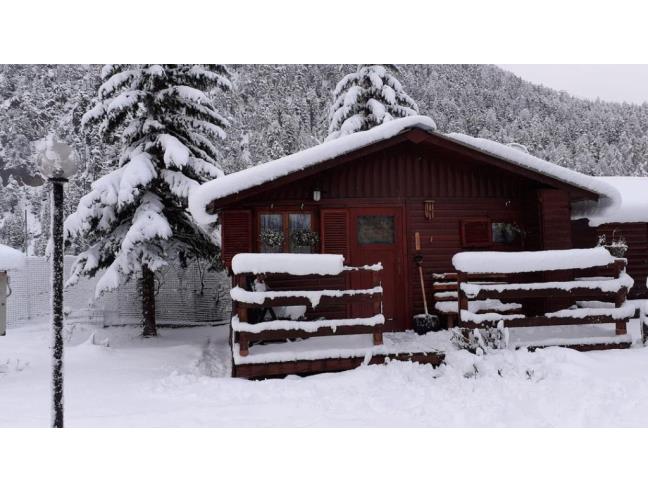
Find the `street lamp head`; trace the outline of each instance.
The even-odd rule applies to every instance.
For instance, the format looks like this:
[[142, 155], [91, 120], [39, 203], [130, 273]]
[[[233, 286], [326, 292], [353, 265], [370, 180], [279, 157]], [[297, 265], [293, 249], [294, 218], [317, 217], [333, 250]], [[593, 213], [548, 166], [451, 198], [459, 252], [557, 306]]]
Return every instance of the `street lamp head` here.
[[38, 156], [38, 163], [41, 173], [48, 178], [68, 178], [75, 174], [78, 168], [79, 156], [73, 148], [62, 142], [58, 141], [53, 133], [50, 133], [45, 139], [41, 140], [37, 146]]

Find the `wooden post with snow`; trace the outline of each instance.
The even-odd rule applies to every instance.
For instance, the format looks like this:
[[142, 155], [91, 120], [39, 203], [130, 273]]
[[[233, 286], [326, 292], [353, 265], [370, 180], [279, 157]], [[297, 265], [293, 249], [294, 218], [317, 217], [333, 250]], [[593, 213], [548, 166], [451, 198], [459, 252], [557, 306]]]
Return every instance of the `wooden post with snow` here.
[[[462, 272], [457, 272], [457, 300], [458, 304], [457, 309], [457, 325], [461, 327], [462, 325], [462, 310], [469, 310], [469, 303], [468, 298], [466, 294], [462, 289], [462, 284], [467, 280], [467, 276]], [[468, 340], [469, 332], [471, 330], [462, 329], [462, 335]]]
[[[615, 308], [620, 308], [625, 304], [627, 297], [628, 289], [624, 287], [618, 291], [615, 297]], [[625, 272], [626, 263], [626, 259], [617, 259], [614, 263], [614, 274], [615, 278], [620, 278], [621, 273]], [[615, 324], [615, 335], [623, 335], [627, 334], [627, 322], [624, 320], [617, 320]]]
[[[241, 356], [247, 356], [249, 353], [249, 337], [245, 332], [241, 332], [238, 336], [239, 340], [239, 352]], [[248, 323], [248, 308], [241, 305], [241, 303], [237, 301], [237, 315], [240, 323]], [[246, 286], [246, 274], [241, 274], [237, 276], [237, 286], [245, 290]]]
[[[383, 324], [378, 324], [374, 326], [373, 337], [373, 345], [383, 345]], [[374, 287], [381, 286], [381, 270], [373, 270], [372, 273], [372, 286]], [[383, 310], [382, 305], [382, 296], [379, 298], [375, 298], [373, 305], [373, 314], [382, 314]]]

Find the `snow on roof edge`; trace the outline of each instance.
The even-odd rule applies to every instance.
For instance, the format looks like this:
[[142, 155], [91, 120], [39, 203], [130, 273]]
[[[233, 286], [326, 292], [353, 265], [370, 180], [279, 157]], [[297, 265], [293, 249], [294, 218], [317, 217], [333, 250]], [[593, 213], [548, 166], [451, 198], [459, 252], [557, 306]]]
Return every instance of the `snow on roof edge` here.
[[592, 192], [609, 199], [609, 202], [603, 204], [605, 208], [620, 201], [620, 195], [617, 189], [603, 182], [598, 181], [593, 177], [556, 164], [545, 160], [511, 146], [487, 139], [474, 137], [459, 133], [439, 134], [443, 138], [456, 142], [485, 154], [490, 155], [509, 162], [518, 166]]
[[429, 131], [436, 131], [436, 125], [434, 120], [425, 116], [412, 116], [396, 119], [366, 131], [356, 133], [325, 142], [310, 148], [224, 176], [203, 184], [191, 192], [189, 198], [189, 210], [196, 221], [202, 224], [214, 222], [215, 216], [206, 212], [206, 206], [214, 200], [235, 194], [253, 187], [307, 168], [319, 163], [344, 155], [375, 143], [392, 137], [412, 128], [419, 128]]
[[189, 209], [196, 222], [203, 224], [213, 223], [216, 217], [206, 211], [207, 205], [215, 200], [226, 197], [354, 151], [370, 145], [390, 138], [412, 128], [420, 128], [441, 137], [477, 151], [506, 161], [518, 166], [592, 192], [602, 197], [596, 202], [590, 202], [582, 209], [604, 211], [618, 205], [621, 201], [621, 195], [615, 187], [589, 176], [544, 160], [509, 146], [494, 141], [456, 133], [444, 134], [437, 131], [435, 122], [431, 118], [424, 116], [412, 116], [393, 120], [371, 129], [335, 139], [284, 157], [248, 168], [205, 183], [190, 192], [189, 199]]
[[622, 176], [596, 176], [595, 180], [615, 188], [620, 198], [613, 206], [605, 207], [598, 203], [589, 201], [574, 205], [572, 212], [572, 220], [587, 219], [590, 226], [595, 227], [605, 224], [614, 223], [639, 223], [648, 222], [648, 186], [648, 177]]

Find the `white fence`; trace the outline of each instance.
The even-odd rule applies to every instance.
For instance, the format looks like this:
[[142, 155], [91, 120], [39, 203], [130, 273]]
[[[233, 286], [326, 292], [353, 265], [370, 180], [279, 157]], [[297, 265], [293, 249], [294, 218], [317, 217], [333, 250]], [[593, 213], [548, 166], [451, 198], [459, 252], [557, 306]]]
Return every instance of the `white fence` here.
[[[223, 272], [203, 272], [195, 265], [189, 265], [187, 269], [168, 267], [157, 274], [156, 314], [159, 325], [188, 325], [198, 323], [208, 323], [228, 319], [230, 314], [229, 279]], [[64, 290], [64, 309], [68, 318], [86, 321], [105, 326], [136, 323], [141, 319], [141, 303], [135, 280], [95, 300], [94, 294], [97, 278], [83, 279], [76, 285]], [[50, 265], [44, 257], [28, 257], [24, 269], [10, 273], [11, 296], [7, 299], [7, 326], [15, 326], [48, 319], [50, 314]], [[67, 280], [75, 257], [66, 255], [64, 272]]]

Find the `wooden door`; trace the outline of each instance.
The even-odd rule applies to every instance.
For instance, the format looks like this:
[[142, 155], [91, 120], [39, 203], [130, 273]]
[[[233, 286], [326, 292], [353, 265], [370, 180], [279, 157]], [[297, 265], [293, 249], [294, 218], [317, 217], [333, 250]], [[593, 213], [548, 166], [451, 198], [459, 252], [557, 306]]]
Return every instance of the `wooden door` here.
[[[349, 241], [351, 262], [353, 266], [372, 264], [380, 262], [383, 266], [381, 277], [383, 289], [383, 310], [386, 320], [385, 330], [398, 331], [407, 329], [406, 314], [406, 287], [404, 262], [403, 229], [403, 218], [402, 209], [398, 207], [388, 208], [367, 207], [350, 209], [349, 218]], [[371, 287], [371, 272], [357, 272], [352, 275], [351, 284], [354, 289]], [[371, 305], [352, 305], [352, 316], [357, 317], [371, 315]]]

